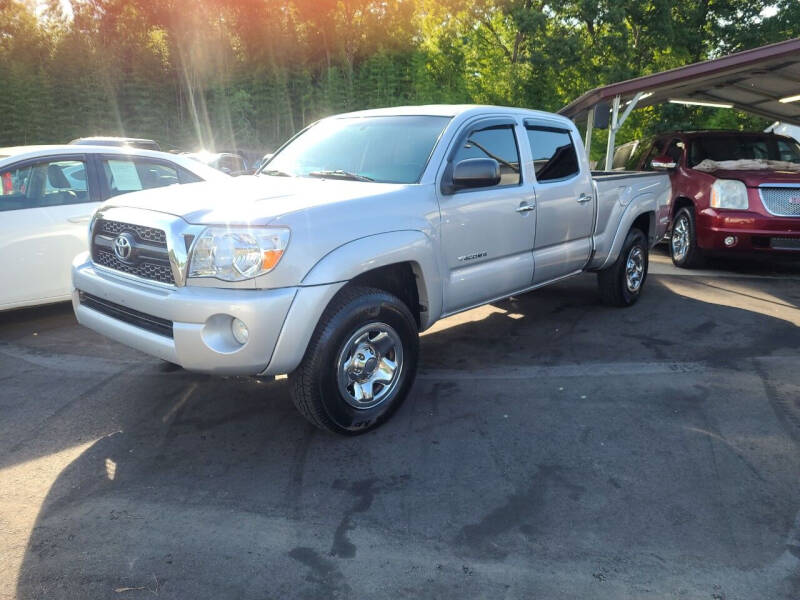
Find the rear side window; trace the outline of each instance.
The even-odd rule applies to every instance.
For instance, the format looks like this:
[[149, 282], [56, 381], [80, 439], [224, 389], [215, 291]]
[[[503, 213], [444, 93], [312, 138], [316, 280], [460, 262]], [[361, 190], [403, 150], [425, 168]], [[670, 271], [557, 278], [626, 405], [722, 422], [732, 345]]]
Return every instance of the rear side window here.
[[161, 163], [144, 160], [135, 160], [124, 158], [102, 160], [104, 177], [110, 197], [141, 190], [167, 186], [179, 183], [178, 171], [175, 167]]
[[5, 211], [82, 203], [91, 201], [88, 191], [86, 165], [82, 160], [52, 160], [3, 169], [0, 173], [0, 211]]
[[475, 158], [492, 158], [500, 164], [500, 172], [501, 178], [498, 186], [517, 185], [521, 182], [519, 151], [512, 125], [501, 125], [471, 131], [464, 142], [455, 155], [453, 162], [457, 164], [463, 160]]
[[538, 182], [544, 182], [564, 179], [579, 173], [579, 164], [576, 150], [570, 134], [568, 130], [546, 127], [526, 126], [527, 133], [532, 152], [534, 169]]

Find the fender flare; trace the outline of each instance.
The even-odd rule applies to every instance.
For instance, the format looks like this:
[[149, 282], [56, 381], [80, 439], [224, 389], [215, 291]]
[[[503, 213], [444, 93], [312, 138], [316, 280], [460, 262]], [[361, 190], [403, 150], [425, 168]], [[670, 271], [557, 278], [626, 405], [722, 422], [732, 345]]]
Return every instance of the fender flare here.
[[368, 236], [351, 241], [336, 248], [319, 260], [309, 271], [301, 282], [300, 286], [311, 286], [348, 281], [366, 272], [382, 267], [400, 263], [411, 263], [412, 269], [416, 277], [420, 301], [427, 309], [422, 319], [421, 329], [425, 329], [438, 319], [442, 311], [443, 293], [443, 283], [440, 272], [434, 240], [421, 230], [397, 230]]
[[425, 233], [417, 230], [400, 230], [368, 236], [347, 243], [329, 252], [312, 267], [302, 281], [283, 326], [270, 362], [261, 375], [273, 375], [293, 371], [302, 360], [314, 330], [323, 313], [336, 294], [348, 281], [365, 272], [381, 267], [399, 263], [410, 263], [417, 279], [420, 301], [429, 309], [421, 315], [421, 329], [427, 328], [439, 318], [442, 308], [442, 285], [433, 242]]
[[[651, 193], [647, 193], [634, 197], [628, 205], [623, 214], [613, 240], [612, 246], [606, 259], [602, 264], [594, 270], [602, 270], [607, 268], [616, 262], [621, 252], [626, 237], [636, 219], [643, 214], [651, 213], [651, 230], [657, 227], [655, 223], [658, 213], [657, 197]], [[647, 234], [651, 247], [659, 240], [653, 240], [653, 230]]]

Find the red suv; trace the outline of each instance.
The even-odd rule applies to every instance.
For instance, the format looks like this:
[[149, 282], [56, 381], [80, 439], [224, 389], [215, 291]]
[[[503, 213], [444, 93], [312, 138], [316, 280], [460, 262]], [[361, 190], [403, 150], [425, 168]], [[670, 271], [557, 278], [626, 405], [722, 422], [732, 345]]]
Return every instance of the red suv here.
[[734, 252], [800, 254], [800, 144], [790, 138], [773, 134], [726, 131], [695, 131], [663, 134], [644, 146], [629, 166], [643, 170], [666, 169], [671, 173], [672, 194], [671, 227], [669, 237], [672, 260], [676, 266], [688, 268], [700, 266], [705, 256], [711, 253], [730, 253]]

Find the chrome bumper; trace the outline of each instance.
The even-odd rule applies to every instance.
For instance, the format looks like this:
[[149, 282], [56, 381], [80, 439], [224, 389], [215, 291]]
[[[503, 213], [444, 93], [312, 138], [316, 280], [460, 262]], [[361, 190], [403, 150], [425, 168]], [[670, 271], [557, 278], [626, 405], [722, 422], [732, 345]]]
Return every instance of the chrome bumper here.
[[[224, 289], [192, 286], [172, 288], [145, 284], [96, 268], [85, 253], [76, 257], [72, 267], [73, 307], [79, 323], [109, 338], [153, 356], [178, 364], [189, 370], [218, 374], [255, 375], [264, 373], [270, 363], [287, 315], [298, 291], [296, 287], [264, 290]], [[127, 309], [172, 322], [172, 337], [152, 332], [114, 317], [81, 303], [81, 292]], [[230, 323], [234, 317], [244, 321], [249, 331], [248, 341], [242, 346], [231, 336]]]

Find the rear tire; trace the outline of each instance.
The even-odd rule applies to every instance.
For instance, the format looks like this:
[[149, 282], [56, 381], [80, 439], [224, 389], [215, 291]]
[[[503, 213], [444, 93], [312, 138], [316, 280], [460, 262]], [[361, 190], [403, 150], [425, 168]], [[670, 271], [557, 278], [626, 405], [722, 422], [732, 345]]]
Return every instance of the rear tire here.
[[376, 288], [355, 286], [344, 288], [332, 301], [320, 318], [301, 364], [289, 377], [292, 400], [300, 413], [316, 427], [339, 434], [354, 435], [364, 433], [384, 423], [402, 404], [414, 381], [418, 358], [418, 332], [415, 319], [406, 305], [393, 295]]
[[598, 273], [598, 285], [602, 300], [606, 304], [613, 306], [624, 307], [634, 304], [639, 298], [647, 276], [649, 261], [649, 255], [647, 237], [639, 228], [632, 228], [627, 235], [618, 258], [611, 266]]
[[677, 212], [673, 221], [669, 244], [671, 258], [676, 267], [689, 269], [702, 267], [705, 261], [702, 250], [697, 245], [695, 210], [689, 207], [684, 207]]

